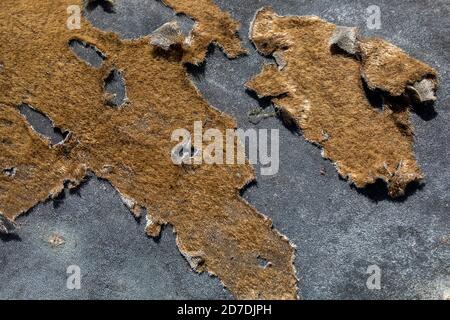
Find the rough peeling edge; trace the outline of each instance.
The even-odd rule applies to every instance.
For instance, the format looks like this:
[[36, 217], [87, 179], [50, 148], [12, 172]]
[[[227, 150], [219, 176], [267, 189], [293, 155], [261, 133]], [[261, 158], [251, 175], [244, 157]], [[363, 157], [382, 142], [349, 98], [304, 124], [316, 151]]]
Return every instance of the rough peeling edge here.
[[[317, 142], [310, 140], [302, 134], [302, 129], [297, 123], [296, 119], [286, 110], [276, 104], [273, 99], [284, 96], [283, 93], [271, 96], [260, 95], [258, 92], [247, 86], [247, 81], [244, 87], [257, 95], [258, 99], [266, 98], [270, 98], [271, 102], [275, 109], [279, 111], [279, 117], [285, 126], [290, 127], [294, 127], [299, 134], [309, 143], [317, 147], [320, 151], [322, 158], [328, 161], [334, 166], [340, 177], [347, 181], [348, 184], [354, 186], [358, 189], [362, 189], [375, 183], [380, 180], [384, 182], [387, 187], [388, 181], [383, 177], [375, 177], [369, 182], [362, 186], [356, 184], [351, 175], [343, 175], [341, 171], [339, 163], [331, 160], [326, 154], [325, 148]], [[250, 25], [248, 36], [256, 51], [263, 56], [268, 57], [273, 57], [278, 70], [281, 71], [285, 66], [285, 64], [280, 65], [278, 61], [283, 61], [282, 53], [276, 50], [271, 53], [266, 54], [258, 49], [253, 40], [252, 32], [259, 13], [264, 10], [268, 9], [272, 10], [271, 6], [264, 6], [257, 10], [252, 19]], [[418, 81], [410, 80], [410, 86], [405, 86], [402, 96], [413, 98], [406, 91], [415, 89], [414, 94], [421, 95], [415, 87], [426, 80], [434, 84], [434, 93], [435, 95], [439, 82], [438, 78], [431, 79], [425, 74], [420, 77]], [[352, 56], [362, 63], [359, 50], [359, 44], [364, 40], [360, 35], [356, 26], [356, 53], [351, 53], [342, 48], [340, 49]], [[422, 174], [409, 182], [403, 191], [391, 198], [399, 198], [405, 195], [407, 186], [417, 183], [422, 183], [426, 177]], [[381, 90], [384, 95], [392, 96], [388, 92], [376, 87], [372, 88], [366, 78], [362, 64], [360, 70], [361, 78], [371, 91]], [[315, 15], [306, 15], [300, 17], [315, 20], [324, 20]], [[297, 17], [294, 15], [281, 16], [274, 12], [277, 17]], [[427, 101], [420, 100], [421, 103], [426, 104]], [[258, 75], [255, 75], [248, 80], [250, 81]], [[435, 97], [431, 101], [436, 101]], [[336, 27], [340, 27], [338, 24]]]

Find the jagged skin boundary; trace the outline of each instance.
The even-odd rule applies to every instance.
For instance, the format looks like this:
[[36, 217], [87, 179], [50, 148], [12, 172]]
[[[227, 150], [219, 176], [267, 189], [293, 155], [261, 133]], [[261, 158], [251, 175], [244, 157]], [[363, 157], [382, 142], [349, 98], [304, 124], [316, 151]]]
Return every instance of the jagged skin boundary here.
[[[204, 130], [215, 127], [223, 132], [228, 128], [236, 128], [235, 121], [207, 104], [190, 81], [183, 63], [186, 59], [182, 51], [163, 52], [150, 44], [148, 37], [123, 42], [116, 34], [98, 31], [83, 19], [80, 30], [66, 29], [67, 7], [75, 4], [82, 5], [82, 0], [2, 0], [0, 6], [0, 168], [17, 168], [14, 176], [0, 175], [0, 211], [5, 217], [12, 219], [62, 190], [64, 181], [70, 181], [71, 186], [79, 184], [88, 169], [98, 176], [106, 179], [125, 197], [132, 200], [137, 206], [147, 208], [152, 225], [172, 224], [176, 233], [178, 247], [197, 271], [207, 271], [218, 276], [222, 282], [237, 298], [258, 299], [297, 299], [297, 281], [293, 264], [294, 248], [287, 239], [272, 228], [272, 222], [259, 213], [239, 196], [239, 190], [255, 177], [251, 165], [196, 165], [188, 168], [174, 165], [169, 154], [175, 143], [170, 141], [172, 130], [187, 127], [192, 133], [194, 121], [203, 121]], [[71, 133], [63, 144], [54, 146], [34, 132], [19, 114], [17, 106], [24, 102], [48, 116], [56, 126]], [[119, 108], [109, 108], [104, 92], [104, 81], [114, 67], [122, 72], [127, 88], [128, 102]], [[95, 69], [76, 57], [67, 44], [74, 38], [93, 45], [106, 55], [106, 59], [100, 68]], [[191, 10], [206, 11], [197, 1], [179, 1], [191, 4]], [[265, 267], [260, 266], [258, 256], [267, 260], [271, 263]], [[228, 14], [215, 10], [214, 15], [217, 20]], [[166, 1], [177, 9], [176, 1]], [[201, 52], [208, 44], [200, 43]], [[192, 56], [192, 51], [186, 49], [187, 55]], [[206, 6], [213, 2], [201, 1]]]
[[[303, 136], [309, 141], [321, 147], [323, 156], [334, 163], [340, 175], [355, 184], [360, 189], [381, 179], [386, 182], [390, 197], [402, 196], [408, 184], [422, 179], [423, 175], [415, 158], [413, 148], [413, 133], [408, 102], [404, 99], [394, 98], [386, 94], [383, 110], [373, 107], [366, 97], [362, 75], [366, 75], [369, 80], [369, 88], [382, 90], [399, 96], [406, 90], [405, 86], [427, 77], [436, 77], [436, 72], [430, 67], [408, 56], [398, 48], [383, 41], [370, 39], [360, 43], [362, 50], [362, 62], [356, 57], [334, 51], [330, 44], [337, 26], [313, 16], [279, 16], [269, 8], [263, 8], [257, 12], [251, 27], [250, 36], [258, 51], [265, 55], [273, 55], [282, 65], [266, 64], [261, 72], [245, 85], [262, 97], [271, 97], [275, 105], [280, 108], [283, 119], [301, 129]], [[380, 43], [378, 50], [372, 46], [376, 43]]]
[[219, 7], [209, 0], [186, 1], [182, 0], [164, 0], [162, 1], [180, 14], [185, 14], [195, 20], [195, 24], [188, 38], [189, 46], [184, 56], [183, 61], [197, 65], [204, 61], [207, 53], [208, 47], [212, 42], [221, 47], [225, 53], [230, 58], [235, 58], [248, 52], [242, 46], [237, 34], [240, 24], [232, 18], [230, 14], [222, 11]]

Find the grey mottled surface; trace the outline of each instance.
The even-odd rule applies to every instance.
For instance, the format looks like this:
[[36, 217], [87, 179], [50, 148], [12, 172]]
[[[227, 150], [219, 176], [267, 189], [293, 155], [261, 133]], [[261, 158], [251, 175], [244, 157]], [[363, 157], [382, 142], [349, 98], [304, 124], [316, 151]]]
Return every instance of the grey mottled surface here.
[[[192, 78], [207, 100], [216, 107], [236, 117], [241, 128], [276, 128], [280, 129], [280, 172], [274, 176], [258, 176], [257, 183], [244, 191], [244, 197], [264, 214], [273, 219], [275, 228], [288, 237], [298, 248], [295, 264], [298, 273], [301, 296], [306, 299], [426, 299], [439, 299], [450, 290], [450, 109], [450, 67], [450, 1], [300, 1], [216, 0], [218, 4], [242, 22], [241, 35], [250, 55], [229, 61], [218, 48], [212, 49], [204, 67], [193, 70]], [[257, 54], [247, 38], [249, 24], [256, 10], [265, 5], [270, 5], [281, 15], [317, 15], [340, 25], [359, 26], [364, 35], [380, 35], [436, 68], [442, 77], [435, 113], [419, 111], [412, 116], [416, 131], [415, 152], [427, 178], [423, 187], [410, 190], [408, 197], [399, 201], [389, 200], [383, 187], [379, 185], [364, 191], [358, 191], [339, 178], [332, 165], [321, 158], [319, 149], [304, 141], [302, 137], [286, 129], [277, 118], [268, 118], [255, 126], [249, 122], [247, 113], [261, 104], [245, 91], [243, 84], [252, 76], [258, 73], [266, 59]], [[144, 235], [144, 226], [133, 218], [110, 185], [93, 177], [76, 192], [38, 206], [18, 221], [22, 224], [17, 237], [3, 238], [0, 242], [0, 298], [187, 298], [231, 298], [230, 292], [222, 288], [218, 279], [194, 273], [178, 251], [170, 228], [165, 229], [161, 239], [155, 242]], [[117, 0], [118, 6], [115, 14], [106, 12], [99, 7], [86, 15], [99, 28], [115, 31], [128, 38], [149, 34], [160, 25], [173, 19], [174, 13], [156, 0]], [[80, 265], [83, 274], [81, 290], [66, 290], [66, 268], [73, 264]], [[382, 269], [382, 289], [371, 291], [366, 288], [366, 268], [374, 263]], [[377, 4], [381, 9], [382, 29], [369, 31], [366, 26], [366, 7]], [[46, 241], [54, 233], [64, 236], [66, 244], [53, 249]], [[186, 29], [193, 24], [188, 18], [177, 16]], [[319, 174], [324, 167], [326, 175]]]

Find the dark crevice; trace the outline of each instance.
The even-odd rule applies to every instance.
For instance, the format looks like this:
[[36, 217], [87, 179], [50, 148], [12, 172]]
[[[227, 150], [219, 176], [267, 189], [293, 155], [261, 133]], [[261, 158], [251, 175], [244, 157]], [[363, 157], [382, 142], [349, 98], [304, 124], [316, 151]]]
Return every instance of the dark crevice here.
[[0, 232], [0, 241], [5, 242], [15, 241], [19, 242], [22, 241], [21, 237], [18, 235], [14, 233], [10, 233], [6, 234]]
[[[246, 89], [246, 93], [251, 97], [257, 101], [259, 105], [259, 109], [263, 111], [269, 108], [273, 108], [274, 112], [262, 112], [263, 119], [273, 115], [278, 117], [282, 122], [286, 129], [288, 129], [292, 134], [299, 135], [301, 134], [301, 129], [293, 119], [285, 112], [280, 108], [273, 104], [272, 100], [275, 98], [282, 98], [286, 96], [286, 94], [281, 94], [278, 96], [273, 96], [259, 97], [254, 91], [250, 89]], [[255, 119], [257, 120], [250, 118], [251, 114], [248, 114], [249, 122], [253, 124], [258, 124], [260, 119]]]
[[392, 198], [389, 194], [389, 191], [386, 182], [381, 179], [377, 179], [375, 183], [368, 185], [363, 188], [358, 188], [352, 184], [352, 188], [356, 189], [358, 193], [363, 195], [367, 197], [371, 200], [375, 202], [385, 201], [396, 202], [403, 202], [409, 197], [424, 187], [424, 182], [414, 181], [407, 185], [404, 195], [396, 198]]
[[261, 109], [265, 109], [273, 105], [272, 103], [272, 99], [275, 98], [270, 96], [266, 97], [259, 97], [253, 90], [247, 89], [246, 88], [246, 93], [251, 97], [257, 101]]
[[97, 48], [93, 45], [89, 44], [77, 39], [73, 39], [69, 41], [69, 46], [73, 53], [79, 58], [85, 62], [89, 65], [95, 68], [99, 68], [102, 64], [105, 59], [106, 59], [106, 55], [104, 54]]
[[365, 80], [362, 78], [363, 87], [365, 94], [366, 97], [368, 101], [371, 105], [372, 107], [380, 111], [383, 111], [384, 107], [384, 103], [383, 94], [381, 91], [377, 90], [371, 90], [368, 86]]
[[113, 3], [109, 1], [105, 0], [86, 0], [86, 7], [85, 5], [86, 10], [90, 12], [94, 10], [99, 7], [101, 7], [103, 11], [104, 11], [107, 13], [115, 13], [115, 11]]
[[336, 44], [334, 44], [330, 46], [330, 53], [333, 55], [341, 55], [354, 60], [360, 61], [361, 59], [360, 55], [358, 53], [354, 54], [352, 54], [346, 51], [341, 48]]
[[107, 105], [111, 107], [117, 107], [123, 105], [126, 101], [126, 90], [125, 81], [121, 72], [115, 69], [110, 72], [110, 73], [104, 81], [104, 88], [107, 94]]
[[69, 182], [64, 182], [64, 187], [62, 191], [58, 194], [52, 197], [53, 202], [53, 208], [57, 209], [58, 208], [64, 203], [64, 199], [66, 198], [66, 192], [69, 188]]
[[416, 101], [411, 96], [406, 93], [400, 96], [392, 96], [385, 92], [379, 89], [372, 90], [368, 87], [367, 83], [362, 76], [363, 87], [366, 97], [370, 104], [375, 108], [381, 111], [384, 110], [384, 103], [388, 102], [391, 107], [391, 109], [401, 111], [403, 108], [410, 107], [411, 111], [418, 115], [421, 119], [425, 121], [429, 121], [435, 118], [438, 114], [435, 109], [434, 105], [435, 101], [428, 102], [424, 102], [420, 103]]
[[438, 113], [436, 111], [434, 106], [434, 102], [424, 103], [419, 104], [415, 102], [411, 102], [411, 108], [413, 112], [419, 116], [422, 120], [427, 121], [433, 120], [433, 119], [437, 117]]
[[211, 42], [208, 47], [206, 55], [204, 61], [197, 65], [189, 63], [185, 63], [185, 67], [188, 73], [194, 81], [198, 82], [205, 78], [206, 62], [210, 56], [214, 55], [216, 46], [212, 43]]
[[205, 63], [201, 63], [200, 65], [196, 65], [189, 63], [188, 62], [185, 66], [188, 73], [192, 78], [193, 80], [197, 81], [201, 81], [205, 76]]
[[2, 170], [2, 172], [5, 176], [10, 177], [14, 177], [16, 173], [16, 168], [14, 167], [10, 168], [6, 168]]
[[34, 130], [41, 135], [47, 138], [51, 143], [53, 145], [63, 142], [66, 138], [69, 132], [63, 132], [60, 128], [54, 127], [53, 122], [45, 115], [26, 104], [20, 104], [19, 109], [20, 113], [23, 115]]
[[245, 193], [249, 190], [253, 188], [257, 188], [258, 184], [256, 179], [253, 179], [244, 185], [239, 191], [239, 193], [240, 197], [244, 197]]
[[53, 208], [57, 209], [58, 208], [63, 204], [65, 199], [66, 199], [67, 195], [76, 195], [81, 198], [80, 188], [85, 184], [91, 179], [91, 177], [88, 172], [83, 179], [78, 183], [74, 183], [73, 181], [69, 180], [65, 180], [63, 186], [63, 188], [59, 194], [55, 195], [51, 198], [53, 206]]

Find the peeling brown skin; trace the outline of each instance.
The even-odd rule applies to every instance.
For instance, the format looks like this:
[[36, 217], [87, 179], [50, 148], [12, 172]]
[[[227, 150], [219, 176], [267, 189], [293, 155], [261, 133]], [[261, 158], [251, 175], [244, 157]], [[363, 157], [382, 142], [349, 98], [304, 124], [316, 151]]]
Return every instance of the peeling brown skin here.
[[[361, 63], [354, 57], [332, 52], [329, 43], [337, 26], [315, 17], [280, 17], [269, 8], [263, 8], [257, 13], [251, 29], [251, 38], [258, 50], [265, 55], [277, 54], [283, 58], [284, 66], [282, 70], [273, 65], [265, 65], [261, 73], [247, 83], [248, 88], [255, 91], [260, 97], [273, 97], [272, 101], [280, 108], [283, 119], [298, 126], [306, 139], [323, 148], [323, 156], [334, 163], [340, 175], [361, 188], [380, 179], [384, 180], [387, 184], [390, 196], [395, 197], [403, 195], [406, 187], [411, 182], [421, 180], [423, 176], [414, 156], [413, 147], [413, 134], [408, 105], [386, 100], [384, 110], [378, 110], [370, 104], [364, 92], [361, 74]], [[408, 73], [411, 77], [410, 81], [415, 81], [419, 74], [431, 72], [432, 68], [425, 68], [423, 64], [414, 63], [404, 55], [400, 60], [409, 66], [419, 66]], [[383, 82], [378, 80], [390, 73], [382, 66], [378, 66], [379, 72], [371, 73], [375, 67], [366, 68], [371, 79], [377, 79], [375, 86], [380, 86]], [[403, 73], [396, 86], [404, 86], [405, 81]], [[387, 90], [395, 88], [386, 85]], [[366, 63], [371, 60], [366, 57]]]
[[27, 211], [37, 203], [46, 199], [50, 196], [57, 195], [64, 187], [64, 181], [79, 181], [85, 176], [85, 171], [82, 165], [70, 158], [68, 147], [71, 143], [66, 141], [66, 146], [58, 145], [51, 147], [49, 142], [42, 139], [28, 125], [26, 121], [15, 108], [0, 104], [0, 169], [15, 168], [15, 176], [7, 176], [0, 173], [0, 212], [9, 219], [14, 219], [17, 215]]
[[362, 39], [358, 32], [357, 28], [342, 27], [337, 26], [330, 40], [330, 44], [335, 47], [338, 47], [361, 61], [361, 74], [368, 87], [372, 90], [380, 90], [384, 93], [394, 97], [410, 95], [412, 90], [419, 102], [421, 103], [435, 100], [434, 93], [436, 90], [438, 83], [436, 70], [422, 62], [409, 56], [401, 49], [383, 39], [377, 38]]
[[229, 13], [222, 11], [212, 0], [163, 0], [163, 2], [179, 13], [187, 15], [196, 21], [196, 23], [189, 37], [189, 44], [188, 49], [184, 57], [184, 61], [197, 65], [203, 62], [210, 44], [215, 43], [221, 47], [229, 58], [235, 58], [246, 53], [237, 35], [240, 25]]
[[360, 41], [359, 45], [362, 62], [362, 74], [367, 84], [372, 90], [379, 89], [384, 91], [393, 96], [399, 96], [405, 93], [406, 87], [426, 78], [433, 80], [437, 86], [437, 73], [434, 69], [422, 62], [411, 57], [399, 48], [381, 39], [375, 38]]
[[[272, 222], [260, 214], [239, 196], [239, 189], [255, 178], [251, 165], [198, 165], [187, 168], [172, 164], [170, 153], [176, 142], [170, 142], [173, 129], [186, 128], [192, 132], [194, 121], [202, 121], [204, 130], [215, 127], [222, 131], [236, 126], [235, 121], [207, 104], [190, 81], [183, 64], [186, 59], [183, 51], [170, 50], [166, 52], [149, 44], [149, 37], [123, 42], [116, 34], [100, 32], [84, 20], [80, 30], [67, 30], [67, 5], [81, 4], [81, 0], [41, 0], [38, 5], [34, 0], [3, 0], [0, 12], [0, 62], [4, 67], [0, 74], [0, 167], [17, 167], [16, 177], [0, 176], [0, 212], [11, 219], [63, 189], [63, 182], [69, 179], [76, 183], [81, 181], [86, 170], [92, 170], [97, 176], [107, 179], [120, 193], [133, 201], [133, 206], [145, 208], [154, 224], [150, 231], [157, 237], [160, 225], [171, 224], [176, 232], [179, 249], [199, 271], [207, 271], [218, 276], [223, 283], [237, 298], [260, 299], [297, 299], [297, 281], [293, 264], [294, 249], [287, 239], [272, 228]], [[16, 108], [20, 103], [27, 103], [46, 115], [60, 128], [71, 133], [70, 140], [53, 148], [29, 127]], [[118, 108], [108, 108], [104, 95], [104, 80], [114, 67], [122, 71], [127, 88], [128, 103]], [[106, 55], [106, 59], [100, 68], [94, 69], [76, 57], [67, 44], [73, 39], [79, 39], [93, 45]], [[188, 4], [186, 12], [203, 22], [202, 13], [210, 10], [193, 1], [183, 1]], [[201, 58], [208, 43], [196, 39], [198, 51], [188, 51], [187, 55]], [[238, 54], [237, 39], [222, 44], [229, 54]], [[264, 268], [259, 265], [258, 256], [270, 261], [271, 265]], [[225, 25], [229, 24], [229, 16], [223, 13], [215, 19], [225, 19]]]

